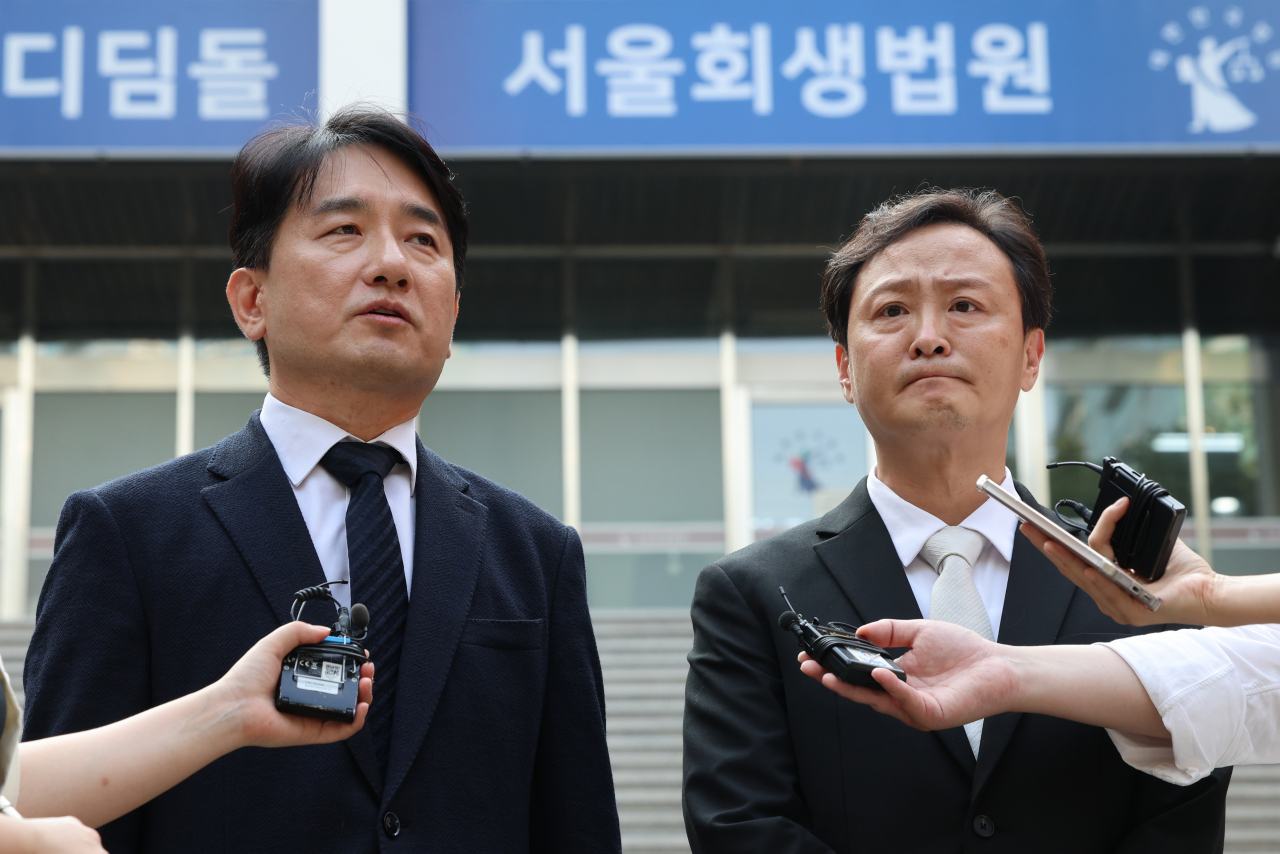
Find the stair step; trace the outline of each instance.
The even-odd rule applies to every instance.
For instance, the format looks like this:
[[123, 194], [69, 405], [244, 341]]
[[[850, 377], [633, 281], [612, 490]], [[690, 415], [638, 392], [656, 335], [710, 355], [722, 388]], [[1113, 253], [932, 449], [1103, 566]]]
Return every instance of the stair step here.
[[620, 769], [615, 765], [613, 770], [615, 785], [619, 790], [626, 790], [662, 787], [668, 789], [674, 788], [677, 793], [676, 802], [680, 802], [678, 794], [682, 783], [682, 771], [681, 767], [665, 768], [654, 768]]
[[624, 803], [628, 805], [660, 805], [669, 807], [673, 804], [678, 806], [681, 802], [681, 793], [679, 785], [674, 786], [650, 787], [636, 785], [627, 787], [623, 792], [619, 793], [618, 801], [620, 806]]
[[683, 695], [677, 698], [623, 698], [607, 699], [606, 712], [609, 717], [639, 715], [669, 715], [683, 717], [684, 706]]
[[608, 731], [609, 735], [622, 734], [635, 734], [648, 733], [668, 735], [673, 733], [678, 737], [682, 731], [682, 717], [656, 717], [648, 716], [626, 717], [616, 717], [611, 715], [608, 719]]
[[683, 691], [688, 671], [688, 666], [669, 666], [665, 667], [643, 666], [621, 667], [602, 668], [606, 686], [657, 683], [677, 685]]
[[608, 738], [611, 748], [616, 748], [623, 751], [634, 750], [667, 750], [680, 754], [682, 747], [682, 735], [678, 732], [673, 734], [665, 733], [609, 734]]
[[687, 659], [688, 649], [665, 649], [640, 651], [633, 649], [622, 651], [600, 650], [601, 668], [607, 671], [624, 671], [632, 669], [675, 669], [687, 672], [689, 666]]
[[669, 698], [682, 700], [684, 695], [684, 680], [677, 683], [671, 682], [647, 683], [628, 683], [611, 685], [606, 681], [605, 686], [606, 703], [616, 699], [651, 699]]

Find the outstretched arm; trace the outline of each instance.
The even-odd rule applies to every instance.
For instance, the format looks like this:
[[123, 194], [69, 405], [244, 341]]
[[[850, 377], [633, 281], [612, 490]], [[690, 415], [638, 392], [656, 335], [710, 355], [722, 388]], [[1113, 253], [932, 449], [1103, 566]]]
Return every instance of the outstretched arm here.
[[1170, 736], [1140, 680], [1122, 657], [1103, 645], [1078, 646], [1018, 647], [995, 644], [960, 626], [936, 621], [883, 620], [860, 627], [858, 635], [884, 648], [911, 647], [898, 661], [909, 677], [905, 684], [884, 669], [872, 673], [884, 692], [848, 685], [801, 653], [801, 671], [843, 697], [864, 704], [922, 730], [946, 729], [1004, 712], [1026, 712], [1044, 714], [1131, 733], [1166, 739]]
[[327, 628], [295, 621], [278, 628], [251, 648], [222, 679], [189, 695], [103, 727], [26, 742], [20, 746], [21, 776], [18, 809], [26, 817], [72, 816], [95, 828], [139, 807], [223, 755], [245, 746], [275, 747], [327, 743], [347, 738], [362, 728], [372, 694], [373, 664], [363, 665], [355, 721], [349, 725], [284, 714], [273, 707], [283, 657], [299, 645], [318, 642], [328, 635]]

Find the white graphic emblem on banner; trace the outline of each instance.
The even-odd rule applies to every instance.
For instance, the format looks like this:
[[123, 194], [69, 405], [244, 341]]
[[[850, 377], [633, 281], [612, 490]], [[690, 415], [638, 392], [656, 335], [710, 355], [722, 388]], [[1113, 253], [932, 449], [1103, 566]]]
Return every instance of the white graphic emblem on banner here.
[[1246, 27], [1244, 12], [1237, 6], [1226, 7], [1217, 23], [1208, 7], [1198, 6], [1187, 11], [1189, 27], [1176, 20], [1169, 21], [1160, 30], [1160, 37], [1173, 49], [1159, 48], [1152, 50], [1147, 60], [1152, 71], [1162, 71], [1172, 65], [1178, 82], [1189, 87], [1191, 98], [1191, 119], [1189, 130], [1193, 133], [1228, 133], [1244, 130], [1256, 124], [1258, 117], [1240, 98], [1233, 87], [1259, 83], [1265, 79], [1269, 67], [1272, 72], [1280, 72], [1280, 50], [1272, 49], [1261, 58], [1253, 51], [1264, 52], [1274, 33], [1270, 24], [1261, 19]]

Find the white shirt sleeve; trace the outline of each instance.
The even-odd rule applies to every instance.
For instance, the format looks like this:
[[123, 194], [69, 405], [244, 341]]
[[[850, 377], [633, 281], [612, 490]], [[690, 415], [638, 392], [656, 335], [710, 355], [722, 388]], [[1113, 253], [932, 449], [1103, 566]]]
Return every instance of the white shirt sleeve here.
[[1206, 776], [1217, 766], [1280, 763], [1280, 624], [1174, 631], [1123, 638], [1106, 644], [1130, 665], [1150, 696], [1172, 738], [1160, 739], [1107, 730], [1125, 762], [1168, 782], [1187, 786]]

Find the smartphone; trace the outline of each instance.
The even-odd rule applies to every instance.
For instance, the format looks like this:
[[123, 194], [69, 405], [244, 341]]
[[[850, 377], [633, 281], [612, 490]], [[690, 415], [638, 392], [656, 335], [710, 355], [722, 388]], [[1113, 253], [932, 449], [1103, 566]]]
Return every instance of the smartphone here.
[[1034, 508], [983, 474], [977, 481], [977, 488], [1004, 506], [1021, 519], [1069, 550], [1074, 555], [1123, 589], [1153, 612], [1161, 606], [1162, 600], [1143, 587], [1133, 576], [1077, 538]]

